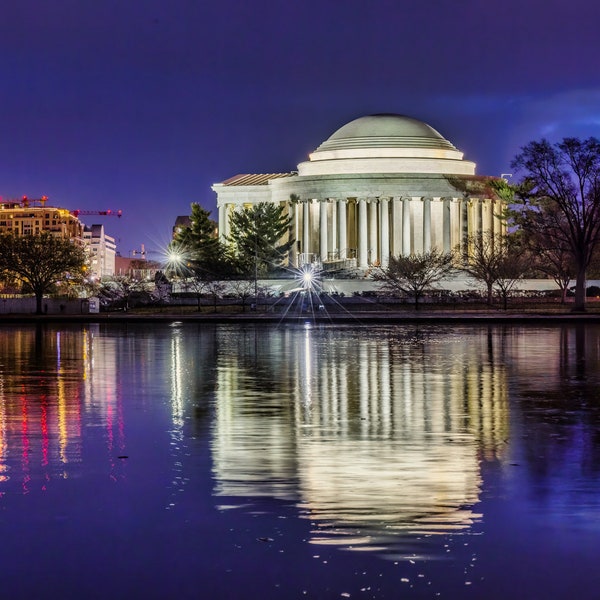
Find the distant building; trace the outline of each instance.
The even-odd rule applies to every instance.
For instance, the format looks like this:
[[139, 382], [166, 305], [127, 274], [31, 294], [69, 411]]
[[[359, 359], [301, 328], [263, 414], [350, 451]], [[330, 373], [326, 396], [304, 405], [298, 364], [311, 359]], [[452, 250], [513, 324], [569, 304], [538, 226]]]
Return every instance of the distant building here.
[[105, 233], [103, 224], [96, 224], [89, 227], [84, 225], [83, 237], [84, 245], [88, 253], [89, 259], [89, 274], [99, 279], [115, 275], [115, 268], [116, 246], [115, 239]]
[[69, 211], [63, 208], [45, 206], [45, 202], [37, 201], [42, 205], [36, 206], [30, 204], [36, 201], [24, 200], [20, 202], [12, 201], [0, 203], [0, 233], [11, 233], [18, 236], [39, 234], [43, 232], [49, 232], [56, 236], [82, 241], [84, 225], [78, 218]]
[[64, 208], [47, 206], [47, 198], [32, 200], [25, 197], [21, 200], [0, 202], [0, 233], [10, 233], [17, 236], [30, 235], [37, 235], [47, 231], [55, 236], [73, 240], [83, 245], [89, 255], [90, 273], [99, 278], [114, 275], [115, 269], [116, 244], [114, 238], [106, 234], [103, 225], [86, 226], [79, 219], [76, 212], [72, 212]]
[[505, 226], [499, 217], [504, 205], [493, 189], [493, 177], [475, 176], [475, 163], [463, 159], [463, 153], [428, 124], [405, 116], [390, 114], [378, 114], [359, 118], [338, 129], [301, 163], [294, 172], [282, 173], [237, 175], [212, 186], [217, 195], [220, 238], [225, 242], [229, 234], [229, 218], [232, 212], [264, 201], [285, 206], [292, 223], [291, 237], [296, 241], [289, 258], [292, 265], [317, 262], [334, 266], [338, 264], [365, 270], [372, 265], [387, 265], [390, 257], [425, 252], [434, 249], [449, 251], [459, 248], [468, 253], [470, 236], [483, 232], [503, 234]]
[[191, 221], [190, 216], [182, 215], [184, 216], [177, 216], [173, 227], [172, 234], [173, 238], [184, 229], [191, 227]]
[[128, 277], [137, 281], [154, 281], [157, 272], [161, 270], [161, 264], [156, 261], [137, 258], [132, 258], [116, 256], [115, 263], [115, 276]]

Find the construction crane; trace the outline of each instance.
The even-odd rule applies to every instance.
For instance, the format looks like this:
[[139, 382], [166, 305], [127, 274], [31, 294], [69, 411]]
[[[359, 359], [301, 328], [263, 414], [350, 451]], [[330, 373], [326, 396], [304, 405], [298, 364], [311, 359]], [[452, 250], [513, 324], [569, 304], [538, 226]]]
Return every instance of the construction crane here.
[[141, 256], [143, 260], [144, 259], [146, 258], [146, 255], [155, 254], [165, 254], [161, 251], [150, 250], [146, 250], [145, 245], [141, 243], [141, 248], [140, 250], [136, 249], [131, 250], [130, 253], [133, 256]]
[[110, 209], [102, 211], [98, 211], [84, 210], [77, 209], [70, 212], [74, 217], [78, 217], [81, 215], [91, 215], [112, 216], [116, 216], [120, 218], [122, 215], [122, 210], [115, 211]]
[[[40, 198], [29, 198], [24, 195], [20, 199], [16, 200], [7, 200], [6, 203], [15, 206], [19, 205], [25, 208], [38, 205], [44, 208], [48, 199], [47, 195]], [[0, 197], [0, 203], [2, 200]]]
[[[113, 216], [122, 217], [122, 210], [114, 210], [110, 209], [102, 211], [94, 211], [77, 209], [69, 212], [76, 217], [80, 215], [90, 215]], [[19, 201], [9, 201], [12, 203], [19, 204], [25, 208], [30, 207], [34, 207], [38, 205], [45, 208], [48, 199], [47, 195], [40, 198], [29, 198], [24, 195]]]

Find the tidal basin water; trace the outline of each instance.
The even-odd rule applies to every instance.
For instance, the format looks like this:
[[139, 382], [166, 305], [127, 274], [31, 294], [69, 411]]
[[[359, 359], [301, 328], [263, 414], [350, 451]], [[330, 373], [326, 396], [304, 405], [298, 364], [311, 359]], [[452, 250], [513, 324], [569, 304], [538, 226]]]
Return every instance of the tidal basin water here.
[[600, 599], [600, 326], [423, 326], [214, 325], [175, 323], [0, 326], [0, 593], [2, 598], [169, 598], [244, 599], [347, 598]]

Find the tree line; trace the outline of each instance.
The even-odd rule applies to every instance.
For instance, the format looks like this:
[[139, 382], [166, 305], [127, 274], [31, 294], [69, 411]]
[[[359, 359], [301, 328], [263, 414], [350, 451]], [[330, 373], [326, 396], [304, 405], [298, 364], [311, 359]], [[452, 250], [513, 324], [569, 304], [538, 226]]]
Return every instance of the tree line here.
[[[574, 310], [584, 311], [586, 299], [586, 276], [594, 262], [599, 263], [600, 219], [600, 142], [595, 138], [585, 139], [567, 138], [553, 144], [546, 140], [531, 142], [522, 148], [510, 165], [521, 178], [513, 185], [502, 179], [489, 181], [495, 194], [506, 202], [506, 211], [495, 216], [504, 222], [506, 234], [475, 233], [466, 240], [466, 252], [442, 253], [438, 251], [402, 256], [390, 257], [389, 264], [374, 270], [373, 277], [392, 293], [401, 293], [413, 296], [416, 302], [431, 287], [458, 269], [484, 284], [489, 304], [495, 290], [505, 303], [518, 280], [523, 277], [535, 277], [542, 274], [555, 280], [565, 301], [570, 282], [575, 281]], [[263, 275], [281, 266], [284, 257], [294, 242], [289, 235], [285, 239], [290, 223], [281, 206], [262, 204], [233, 213], [230, 218], [230, 235], [226, 244], [222, 244], [209, 234], [214, 228], [207, 212], [195, 203], [192, 207], [192, 226], [174, 241], [192, 255], [195, 268], [222, 275], [226, 272], [242, 275], [258, 274]], [[203, 250], [209, 245], [211, 252]]]
[[[574, 310], [585, 311], [587, 275], [590, 269], [598, 261], [600, 234], [600, 142], [596, 139], [565, 138], [556, 144], [545, 140], [531, 142], [522, 148], [511, 164], [518, 178], [513, 185], [504, 180], [492, 180], [495, 193], [506, 202], [506, 210], [495, 217], [504, 221], [506, 235], [478, 233], [465, 240], [469, 251], [462, 254], [434, 251], [406, 256], [390, 257], [389, 264], [374, 270], [373, 276], [387, 291], [412, 295], [417, 303], [425, 292], [458, 268], [485, 284], [489, 303], [495, 290], [505, 301], [519, 278], [540, 273], [553, 279], [562, 291], [564, 301], [571, 281], [575, 281]], [[281, 269], [295, 241], [290, 231], [291, 219], [281, 204], [261, 203], [233, 212], [229, 218], [229, 235], [223, 243], [216, 234], [217, 224], [210, 219], [210, 212], [194, 202], [191, 207], [190, 225], [177, 233], [169, 247], [171, 258], [166, 267], [171, 272], [206, 284], [224, 279], [258, 279]], [[80, 245], [45, 233], [21, 237], [6, 233], [0, 236], [0, 276], [4, 282], [35, 293], [37, 309], [41, 313], [42, 297], [60, 282], [74, 282], [86, 276], [86, 257]]]

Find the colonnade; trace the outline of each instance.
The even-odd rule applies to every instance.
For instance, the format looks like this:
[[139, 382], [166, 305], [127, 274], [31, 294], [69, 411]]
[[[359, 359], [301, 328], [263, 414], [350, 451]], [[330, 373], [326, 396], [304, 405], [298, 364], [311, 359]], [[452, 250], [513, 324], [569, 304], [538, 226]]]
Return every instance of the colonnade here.
[[331, 198], [300, 200], [289, 203], [289, 213], [296, 242], [291, 260], [293, 264], [317, 261], [323, 262], [352, 260], [358, 268], [365, 269], [372, 265], [386, 266], [390, 257], [425, 252], [435, 249], [446, 252], [456, 249], [463, 250], [469, 236], [479, 232], [500, 233], [504, 227], [502, 221], [497, 218], [501, 208], [498, 201], [484, 198], [414, 197], [358, 197], [337, 199]]
[[[498, 217], [503, 207], [499, 200], [474, 197], [370, 197], [358, 197], [297, 199], [285, 201], [292, 226], [292, 235], [296, 241], [290, 254], [290, 263], [297, 266], [310, 262], [325, 263], [339, 261], [364, 269], [374, 265], [387, 266], [390, 257], [425, 252], [435, 249], [446, 252], [456, 249], [464, 251], [468, 237], [480, 232], [502, 233], [506, 226]], [[228, 217], [231, 210], [240, 210], [252, 203], [236, 202], [219, 204], [219, 230], [222, 240], [229, 234]]]

